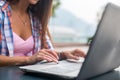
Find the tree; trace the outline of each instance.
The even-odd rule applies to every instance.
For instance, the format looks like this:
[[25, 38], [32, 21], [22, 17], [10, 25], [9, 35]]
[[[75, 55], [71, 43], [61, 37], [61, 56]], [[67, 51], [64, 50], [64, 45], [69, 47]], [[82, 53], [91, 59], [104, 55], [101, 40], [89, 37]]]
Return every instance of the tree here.
[[60, 0], [53, 0], [53, 7], [52, 12], [52, 16], [55, 17], [55, 11], [60, 5]]

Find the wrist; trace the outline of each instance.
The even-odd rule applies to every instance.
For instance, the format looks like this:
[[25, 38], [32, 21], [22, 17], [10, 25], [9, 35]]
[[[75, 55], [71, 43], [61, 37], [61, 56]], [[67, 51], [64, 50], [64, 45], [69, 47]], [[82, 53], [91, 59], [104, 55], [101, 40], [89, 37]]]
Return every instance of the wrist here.
[[26, 64], [30, 64], [30, 60], [31, 62], [30, 58], [31, 57], [26, 57]]
[[31, 55], [30, 57], [26, 57], [26, 63], [29, 64], [35, 64], [33, 63], [37, 62]]
[[63, 51], [59, 51], [61, 52], [58, 52], [59, 60], [65, 60], [66, 58]]

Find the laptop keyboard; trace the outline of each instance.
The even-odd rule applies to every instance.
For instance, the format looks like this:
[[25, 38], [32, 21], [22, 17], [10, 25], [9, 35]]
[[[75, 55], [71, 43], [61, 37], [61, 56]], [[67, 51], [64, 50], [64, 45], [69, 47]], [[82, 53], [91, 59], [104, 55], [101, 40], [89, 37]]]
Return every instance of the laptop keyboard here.
[[80, 65], [63, 65], [61, 66], [54, 67], [43, 69], [40, 70], [42, 71], [52, 73], [53, 72], [62, 74], [65, 73], [73, 72], [77, 70], [80, 70]]

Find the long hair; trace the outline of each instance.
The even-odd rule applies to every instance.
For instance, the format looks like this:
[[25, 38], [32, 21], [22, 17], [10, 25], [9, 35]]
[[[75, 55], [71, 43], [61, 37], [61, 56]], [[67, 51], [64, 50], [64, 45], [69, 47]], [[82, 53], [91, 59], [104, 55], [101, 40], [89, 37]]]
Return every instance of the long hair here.
[[[50, 38], [51, 38], [49, 33], [48, 26], [47, 28], [49, 18], [51, 14], [52, 2], [52, 0], [41, 0], [35, 5], [30, 5], [30, 8], [35, 16], [36, 16], [41, 24], [42, 28], [42, 31], [40, 35], [41, 35], [41, 48], [45, 48], [46, 47], [44, 43], [45, 40], [46, 42], [45, 37], [45, 36], [47, 33]], [[18, 0], [5, 0], [11, 3], [12, 4], [16, 4], [20, 1]]]

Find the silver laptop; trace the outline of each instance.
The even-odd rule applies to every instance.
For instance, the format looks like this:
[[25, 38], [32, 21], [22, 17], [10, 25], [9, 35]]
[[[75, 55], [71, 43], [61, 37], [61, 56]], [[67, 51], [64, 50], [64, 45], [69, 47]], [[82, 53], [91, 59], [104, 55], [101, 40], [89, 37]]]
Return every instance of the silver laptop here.
[[104, 73], [112, 70], [120, 66], [120, 7], [117, 6], [111, 3], [108, 3], [104, 11], [103, 15], [100, 22], [99, 23], [98, 28], [94, 37], [91, 44], [90, 43], [90, 47], [84, 62], [83, 63], [81, 62], [75, 63], [67, 61], [68, 60], [59, 61], [59, 64], [51, 63], [47, 63], [41, 62], [34, 65], [25, 66], [21, 66], [20, 69], [26, 72], [32, 72], [42, 74], [53, 75], [65, 78], [73, 79], [74, 77], [77, 80], [85, 80], [90, 78]]

